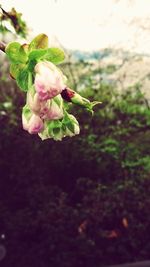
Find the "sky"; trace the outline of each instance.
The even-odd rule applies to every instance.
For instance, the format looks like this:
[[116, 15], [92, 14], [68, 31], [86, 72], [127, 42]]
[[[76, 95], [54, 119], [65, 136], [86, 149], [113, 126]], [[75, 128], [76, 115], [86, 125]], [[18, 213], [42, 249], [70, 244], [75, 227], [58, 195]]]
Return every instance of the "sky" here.
[[52, 44], [57, 38], [64, 47], [71, 49], [78, 49], [88, 51], [106, 48], [122, 48], [141, 53], [149, 53], [150, 43], [149, 31], [150, 25], [150, 0], [81, 0], [2, 0], [0, 1], [4, 9], [9, 10], [11, 7], [15, 7], [17, 11], [23, 13], [23, 18], [27, 23], [33, 36], [42, 32], [48, 35]]

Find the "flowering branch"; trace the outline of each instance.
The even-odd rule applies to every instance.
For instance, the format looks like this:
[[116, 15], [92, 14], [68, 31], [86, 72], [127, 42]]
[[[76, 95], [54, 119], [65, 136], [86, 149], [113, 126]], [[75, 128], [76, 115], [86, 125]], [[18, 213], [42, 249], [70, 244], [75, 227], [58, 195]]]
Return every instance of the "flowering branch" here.
[[58, 48], [48, 48], [48, 37], [44, 34], [40, 34], [32, 40], [31, 44], [21, 44], [17, 42], [13, 42], [6, 45], [0, 42], [0, 50], [6, 53], [10, 61], [10, 74], [16, 81], [21, 90], [26, 91], [26, 104], [23, 108], [22, 115], [22, 122], [24, 130], [31, 134], [38, 134], [41, 139], [44, 140], [52, 137], [55, 140], [62, 140], [63, 137], [68, 136], [73, 136], [80, 133], [79, 123], [73, 115], [68, 113], [70, 103], [86, 108], [89, 111], [93, 113], [93, 107], [101, 102], [91, 102], [74, 91], [67, 86], [67, 78], [56, 65], [63, 61], [65, 58], [64, 52]]

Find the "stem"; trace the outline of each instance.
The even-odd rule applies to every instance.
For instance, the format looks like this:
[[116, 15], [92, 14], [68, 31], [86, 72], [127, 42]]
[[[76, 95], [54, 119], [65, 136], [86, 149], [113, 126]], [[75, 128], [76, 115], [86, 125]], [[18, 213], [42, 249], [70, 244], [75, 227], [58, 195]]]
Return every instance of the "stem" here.
[[31, 88], [32, 84], [33, 84], [32, 79], [32, 74], [33, 73], [29, 72], [28, 79], [28, 89]]
[[5, 52], [6, 44], [4, 44], [4, 43], [0, 41], [0, 50], [4, 52]]

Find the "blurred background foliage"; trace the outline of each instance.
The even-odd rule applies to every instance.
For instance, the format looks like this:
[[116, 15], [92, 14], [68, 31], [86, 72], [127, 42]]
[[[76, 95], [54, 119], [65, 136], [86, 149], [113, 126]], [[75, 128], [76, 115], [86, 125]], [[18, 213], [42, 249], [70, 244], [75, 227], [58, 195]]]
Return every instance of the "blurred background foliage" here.
[[10, 32], [8, 33], [14, 32], [20, 36], [24, 38], [26, 37], [28, 31], [26, 23], [22, 18], [22, 14], [17, 12], [15, 9], [16, 8], [13, 8], [9, 11], [4, 10], [2, 6], [0, 4], [0, 11], [1, 9], [0, 16], [0, 32], [4, 34]]
[[[142, 92], [140, 82], [119, 93], [114, 84], [103, 79], [105, 73], [113, 73], [117, 68], [115, 63], [103, 68], [100, 64], [99, 54], [95, 56], [98, 64], [93, 70], [93, 64], [84, 59], [74, 60], [67, 50], [67, 60], [60, 66], [68, 77], [68, 85], [90, 99], [103, 101], [102, 105], [96, 107], [94, 116], [77, 107], [72, 107], [72, 111], [79, 121], [81, 126], [81, 134], [72, 138], [67, 138], [60, 142], [49, 140], [43, 142], [36, 136], [29, 135], [22, 129], [21, 120], [21, 109], [25, 102], [25, 95], [18, 89], [14, 80], [10, 79], [8, 69], [8, 62], [4, 55], [1, 55], [0, 86], [0, 123], [1, 127], [0, 138], [0, 220], [1, 244], [5, 245], [6, 255], [2, 261], [3, 267], [33, 267], [47, 267], [52, 266], [71, 267], [75, 266], [82, 267], [99, 267], [132, 261], [145, 260], [149, 258], [150, 242], [149, 234], [150, 222], [150, 178], [150, 108], [147, 100]], [[24, 37], [27, 33], [25, 24], [21, 22], [19, 16], [18, 25], [15, 29], [17, 33]], [[15, 13], [18, 19], [18, 15], [14, 9], [10, 11]], [[3, 11], [2, 19], [7, 19]], [[103, 55], [109, 53], [106, 48]], [[98, 78], [93, 78], [98, 74]]]

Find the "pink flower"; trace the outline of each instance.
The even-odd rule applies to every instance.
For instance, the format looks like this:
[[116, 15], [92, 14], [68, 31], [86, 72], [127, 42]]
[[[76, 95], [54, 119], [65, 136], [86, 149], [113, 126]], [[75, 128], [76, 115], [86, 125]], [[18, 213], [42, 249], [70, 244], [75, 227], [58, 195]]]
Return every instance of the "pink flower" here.
[[33, 87], [29, 89], [27, 93], [27, 104], [29, 108], [33, 113], [37, 115], [41, 118], [43, 119], [54, 120], [59, 119], [63, 117], [63, 110], [62, 101], [63, 103], [61, 96], [59, 95], [52, 99], [43, 101], [40, 100], [38, 95], [35, 91], [34, 87]]
[[43, 119], [50, 120], [55, 120], [60, 119], [62, 118], [64, 114], [63, 113], [63, 109], [61, 96], [56, 96], [55, 98], [48, 100], [46, 106], [45, 104], [45, 108], [42, 108], [40, 113], [40, 117]]
[[25, 113], [22, 114], [22, 119], [23, 129], [27, 131], [31, 134], [35, 134], [40, 133], [43, 129], [44, 125], [43, 127], [43, 122], [41, 118], [38, 116], [34, 114], [31, 114], [30, 118], [28, 115], [27, 117]]
[[50, 99], [56, 96], [62, 92], [62, 91], [66, 86], [65, 84], [66, 78], [62, 73], [53, 63], [45, 61], [46, 62], [41, 62], [37, 63], [35, 67], [35, 71], [36, 75], [35, 74], [35, 79], [34, 83], [36, 92], [38, 93], [39, 99], [43, 101], [46, 100]]
[[35, 91], [34, 87], [32, 87], [28, 90], [27, 95], [27, 104], [32, 112], [35, 113], [35, 114], [40, 116], [41, 113], [49, 111], [48, 110], [47, 103], [46, 99], [45, 101], [41, 101], [39, 98], [39, 96], [37, 92]]

